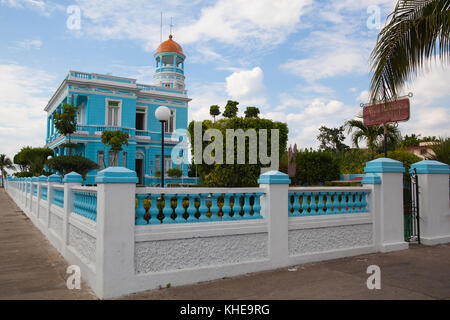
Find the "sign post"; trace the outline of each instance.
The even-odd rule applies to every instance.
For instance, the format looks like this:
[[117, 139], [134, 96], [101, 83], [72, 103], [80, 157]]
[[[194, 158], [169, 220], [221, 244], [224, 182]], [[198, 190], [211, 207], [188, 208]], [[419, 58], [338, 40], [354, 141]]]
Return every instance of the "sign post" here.
[[410, 116], [410, 104], [409, 97], [412, 97], [412, 93], [409, 93], [407, 97], [403, 97], [397, 100], [386, 102], [379, 103], [368, 105], [363, 106], [363, 124], [366, 126], [383, 125], [384, 133], [384, 154], [387, 159], [387, 123], [396, 123], [400, 121], [405, 121], [409, 120]]

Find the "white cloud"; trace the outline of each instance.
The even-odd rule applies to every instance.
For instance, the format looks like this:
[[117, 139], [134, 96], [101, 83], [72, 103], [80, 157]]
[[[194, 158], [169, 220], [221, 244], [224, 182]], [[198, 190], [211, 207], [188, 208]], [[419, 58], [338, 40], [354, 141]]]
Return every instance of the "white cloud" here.
[[1, 152], [7, 154], [11, 159], [18, 150], [24, 146], [42, 146], [45, 144], [46, 125], [46, 114], [43, 110], [49, 98], [55, 89], [52, 86], [54, 80], [53, 76], [43, 71], [15, 64], [6, 65], [2, 64], [0, 67], [0, 146], [2, 146]]
[[21, 49], [29, 50], [32, 49], [39, 49], [41, 48], [43, 43], [42, 42], [40, 39], [26, 39], [22, 41], [15, 42], [14, 47]]
[[305, 80], [311, 82], [321, 79], [351, 74], [355, 73], [360, 74], [367, 73], [369, 70], [368, 63], [372, 42], [365, 39], [364, 41], [354, 38], [353, 28], [349, 24], [348, 28], [339, 28], [335, 30], [325, 31], [317, 31], [313, 32], [305, 39], [301, 41], [302, 50], [307, 49], [310, 54], [309, 56], [301, 59], [291, 59], [281, 65], [281, 69], [287, 72], [301, 77]]
[[367, 90], [363, 90], [356, 99], [358, 102], [367, 103], [369, 100], [369, 91]]
[[415, 96], [411, 99], [416, 105], [425, 106], [431, 105], [435, 101], [444, 97], [450, 97], [450, 66], [445, 66], [437, 65], [434, 63], [431, 65], [426, 63], [427, 69], [419, 73], [419, 76], [409, 83], [403, 91], [406, 95], [410, 90]]
[[310, 101], [304, 101], [285, 94], [281, 96], [282, 104], [276, 108], [277, 111], [264, 112], [261, 117], [288, 123], [289, 133], [289, 143], [292, 144], [296, 143], [301, 148], [317, 147], [319, 144], [316, 138], [320, 133], [318, 129], [323, 125], [329, 127], [337, 127], [342, 125], [347, 120], [354, 117], [359, 110], [358, 106], [347, 106], [342, 102], [334, 99], [316, 98]]
[[[213, 3], [196, 1], [192, 2], [172, 0], [164, 3], [142, 0], [118, 0], [114, 1], [92, 0], [76, 0], [80, 7], [82, 15], [82, 34], [101, 39], [131, 39], [140, 42], [146, 50], [151, 51], [155, 50], [160, 41], [160, 12], [164, 10], [163, 39], [167, 39], [168, 29], [167, 17], [172, 17], [175, 23], [174, 34], [174, 39], [185, 45], [195, 44], [198, 49], [206, 48], [212, 50], [206, 43], [212, 41], [252, 51], [256, 47], [267, 47], [282, 43], [287, 36], [296, 30], [301, 17], [312, 0], [281, 0], [277, 1], [265, 0], [251, 0], [247, 1], [233, 0], [220, 0]], [[199, 16], [198, 11], [199, 6], [203, 6]]]
[[409, 121], [398, 124], [402, 134], [413, 134], [411, 133], [420, 134], [423, 136], [450, 136], [450, 109], [447, 107], [429, 107], [419, 108], [412, 106], [411, 109], [411, 117]]
[[262, 70], [260, 67], [256, 67], [250, 70], [238, 71], [233, 73], [226, 78], [226, 90], [230, 97], [239, 101], [243, 105], [262, 105], [266, 102], [265, 93], [265, 87], [263, 83], [264, 75]]
[[183, 40], [187, 43], [208, 40], [213, 40], [235, 45], [235, 44], [248, 45], [248, 41], [251, 40], [253, 44], [277, 44], [283, 42], [286, 36], [295, 30], [297, 24], [299, 23], [301, 15], [305, 12], [305, 7], [313, 1], [307, 0], [280, 0], [276, 1], [268, 0], [250, 0], [246, 1], [236, 0], [219, 0], [213, 5], [202, 9], [200, 18], [193, 23], [180, 29], [180, 34]]
[[189, 104], [189, 117], [188, 121], [196, 120], [199, 121], [199, 120], [212, 119], [209, 113], [209, 109], [211, 105], [217, 105], [221, 106], [221, 112], [225, 111], [223, 108], [227, 100], [227, 97], [225, 93], [225, 82], [216, 82], [212, 83], [205, 84], [201, 83], [191, 83], [190, 85], [189, 96], [193, 99]]
[[31, 9], [36, 11], [45, 16], [50, 16], [53, 11], [58, 10], [60, 11], [65, 10], [64, 6], [57, 3], [51, 1], [35, 0], [0, 0], [0, 5], [3, 5], [18, 9]]

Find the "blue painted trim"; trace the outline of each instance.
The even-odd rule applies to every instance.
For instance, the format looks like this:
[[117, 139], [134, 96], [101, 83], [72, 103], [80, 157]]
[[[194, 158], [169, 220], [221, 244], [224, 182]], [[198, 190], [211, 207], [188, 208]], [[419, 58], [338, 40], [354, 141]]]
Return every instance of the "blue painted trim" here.
[[45, 181], [46, 183], [47, 181], [47, 176], [42, 175], [38, 177], [38, 181], [41, 182]]
[[95, 180], [95, 183], [137, 183], [138, 179], [135, 171], [122, 167], [109, 167], [99, 172]]
[[367, 173], [367, 175], [366, 173], [361, 181], [362, 184], [382, 184], [381, 177], [374, 173]]
[[37, 182], [38, 180], [38, 178], [36, 177], [32, 177], [31, 180], [33, 182]]
[[450, 170], [449, 165], [446, 164], [438, 161], [432, 160], [422, 160], [422, 161], [412, 164], [409, 173], [415, 173], [414, 168], [418, 174], [450, 174]]
[[258, 182], [260, 184], [290, 184], [291, 182], [288, 175], [284, 173], [274, 170], [272, 170], [260, 175]]
[[62, 177], [56, 174], [53, 174], [49, 176], [47, 180], [49, 182], [62, 182]]
[[367, 162], [365, 167], [364, 170], [365, 173], [375, 173], [392, 172], [396, 172], [401, 173], [405, 172], [405, 168], [404, 168], [402, 163], [399, 161], [387, 158], [380, 158]]
[[71, 172], [71, 173], [66, 174], [63, 180], [64, 183], [82, 183], [83, 181], [82, 176], [79, 174], [75, 172]]

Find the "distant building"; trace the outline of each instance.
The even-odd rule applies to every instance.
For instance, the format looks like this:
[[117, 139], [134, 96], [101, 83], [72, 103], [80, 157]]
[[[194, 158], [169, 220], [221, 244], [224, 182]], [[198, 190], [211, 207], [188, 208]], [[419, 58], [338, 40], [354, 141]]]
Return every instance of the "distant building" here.
[[430, 146], [437, 143], [435, 142], [421, 142], [420, 141], [419, 146], [413, 146], [407, 147], [407, 152], [414, 154], [419, 157], [423, 159], [427, 159], [435, 155], [434, 151], [432, 150]]
[[[67, 142], [67, 138], [57, 132], [54, 126], [53, 115], [64, 103], [73, 104], [78, 107], [77, 124], [77, 130], [72, 137], [72, 141], [78, 144], [77, 148], [73, 150], [73, 154], [81, 155], [95, 161], [103, 170], [103, 159], [108, 166], [123, 166], [136, 171], [139, 179], [140, 184], [153, 185], [160, 183], [159, 177], [161, 161], [165, 161], [165, 170], [176, 167], [182, 170], [184, 183], [195, 182], [195, 179], [187, 179], [188, 173], [188, 163], [173, 164], [171, 160], [171, 152], [174, 146], [178, 143], [180, 139], [171, 139], [171, 134], [178, 129], [187, 129], [188, 121], [188, 103], [191, 99], [187, 95], [185, 88], [184, 64], [185, 56], [181, 46], [173, 40], [171, 34], [168, 40], [161, 43], [157, 49], [154, 57], [156, 65], [155, 80], [155, 85], [138, 84], [136, 79], [91, 73], [70, 71], [44, 109], [47, 113], [47, 125], [46, 146], [54, 150], [56, 155], [67, 154], [67, 150], [63, 150], [61, 144]], [[130, 134], [129, 143], [119, 155], [117, 163], [112, 163], [109, 150], [104, 151], [104, 146], [101, 140], [101, 133], [106, 130], [121, 130]], [[167, 106], [172, 112], [171, 118], [166, 126], [165, 145], [165, 157], [161, 160], [161, 125], [154, 115], [156, 108], [162, 105]], [[93, 184], [98, 170], [94, 170], [88, 173], [86, 184]]]

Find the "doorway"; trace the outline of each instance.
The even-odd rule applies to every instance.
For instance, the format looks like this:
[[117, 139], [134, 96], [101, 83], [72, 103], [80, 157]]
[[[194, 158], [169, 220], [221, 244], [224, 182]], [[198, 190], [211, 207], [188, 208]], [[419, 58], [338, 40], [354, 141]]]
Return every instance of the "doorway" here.
[[143, 159], [136, 159], [135, 162], [135, 169], [139, 182], [138, 180], [138, 184], [143, 185]]

